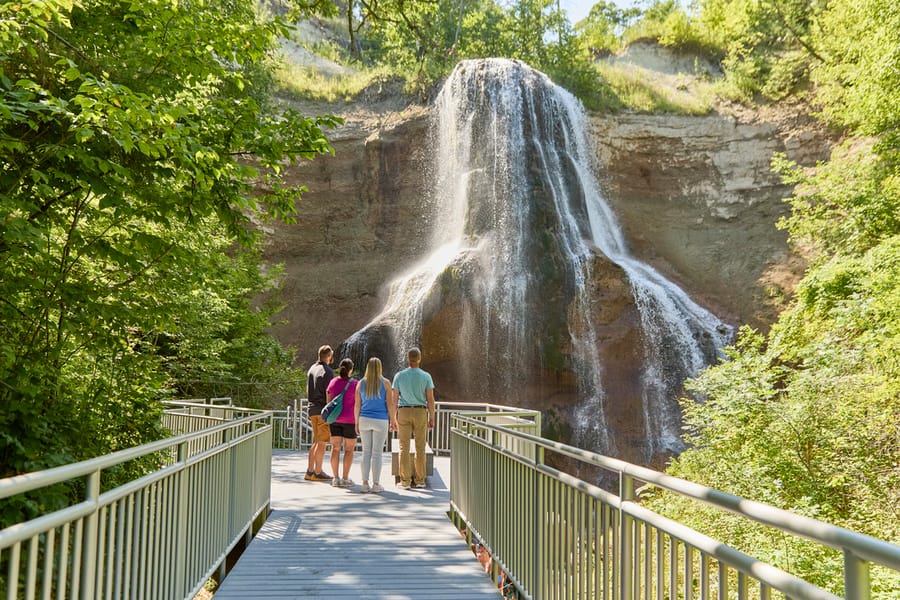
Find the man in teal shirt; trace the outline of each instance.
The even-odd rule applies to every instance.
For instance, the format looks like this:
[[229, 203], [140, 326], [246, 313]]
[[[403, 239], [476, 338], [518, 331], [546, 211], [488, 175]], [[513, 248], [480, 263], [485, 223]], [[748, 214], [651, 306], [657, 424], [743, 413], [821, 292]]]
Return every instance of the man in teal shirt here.
[[[395, 404], [398, 408], [397, 422], [400, 449], [399, 458], [400, 483], [402, 488], [426, 488], [426, 432], [434, 427], [435, 417], [434, 384], [431, 375], [419, 367], [421, 360], [421, 351], [417, 348], [411, 348], [407, 354], [409, 366], [396, 374], [393, 381], [393, 391]], [[411, 434], [415, 440], [415, 473], [413, 478], [411, 471], [410, 440]]]

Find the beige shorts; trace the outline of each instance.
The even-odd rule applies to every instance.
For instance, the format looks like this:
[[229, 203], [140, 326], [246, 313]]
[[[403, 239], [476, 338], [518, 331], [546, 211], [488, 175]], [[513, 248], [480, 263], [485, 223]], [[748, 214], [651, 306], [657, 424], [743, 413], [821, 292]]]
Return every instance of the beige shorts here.
[[319, 415], [312, 415], [310, 420], [314, 435], [313, 440], [315, 442], [329, 442], [331, 438], [330, 427], [328, 423]]

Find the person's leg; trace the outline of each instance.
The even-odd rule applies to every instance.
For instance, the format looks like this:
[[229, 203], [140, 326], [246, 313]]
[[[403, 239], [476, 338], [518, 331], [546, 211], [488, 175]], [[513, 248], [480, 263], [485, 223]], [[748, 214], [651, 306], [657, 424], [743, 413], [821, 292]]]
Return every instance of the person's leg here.
[[428, 421], [427, 410], [415, 409], [414, 411], [413, 426], [415, 442], [415, 484], [425, 485], [426, 480], [426, 453], [425, 449], [427, 440], [427, 425]]
[[[355, 438], [345, 438], [343, 440], [344, 447], [343, 470], [342, 478], [345, 480], [349, 480], [350, 476], [350, 472], [353, 461], [356, 442]], [[335, 468], [335, 473], [337, 473], [336, 466]]]
[[331, 470], [334, 476], [333, 482], [338, 479], [340, 460], [340, 454], [344, 438], [332, 435], [330, 440], [331, 446], [330, 462], [331, 466]]
[[399, 452], [399, 470], [400, 482], [402, 486], [411, 486], [411, 481], [410, 438], [412, 434], [413, 424], [413, 414], [418, 410], [407, 408], [400, 408], [398, 411], [398, 430]]
[[316, 452], [318, 448], [318, 442], [316, 436], [315, 416], [311, 416], [309, 417], [313, 435], [313, 439], [308, 454], [308, 464], [305, 479], [308, 480], [315, 480], [314, 476], [318, 471], [316, 470], [315, 459]]
[[361, 463], [361, 479], [364, 487], [368, 485], [370, 478], [372, 455], [373, 431], [369, 424], [369, 420], [362, 416], [359, 423], [360, 425], [360, 436], [362, 443], [362, 449], [363, 455]]
[[313, 442], [308, 453], [308, 464], [306, 472], [304, 479], [309, 480], [313, 480], [315, 472], [314, 467], [314, 458], [313, 449], [315, 446], [315, 442]]
[[373, 485], [380, 484], [380, 479], [382, 467], [382, 461], [385, 443], [388, 435], [389, 425], [389, 420], [375, 420], [378, 424], [374, 431], [372, 446], [372, 473]]
[[327, 445], [331, 437], [329, 424], [322, 419], [321, 416], [312, 416], [311, 421], [314, 431], [316, 444], [311, 449], [311, 453], [314, 453], [313, 462], [317, 479], [320, 479], [319, 475], [324, 475], [323, 479], [331, 479], [328, 475], [323, 473], [324, 458]]

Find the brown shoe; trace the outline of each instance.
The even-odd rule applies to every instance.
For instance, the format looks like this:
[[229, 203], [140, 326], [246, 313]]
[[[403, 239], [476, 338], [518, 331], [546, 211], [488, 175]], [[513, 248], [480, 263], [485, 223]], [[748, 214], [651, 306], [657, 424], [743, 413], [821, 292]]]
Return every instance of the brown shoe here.
[[321, 472], [313, 475], [314, 480], [317, 481], [326, 481], [330, 482], [333, 478], [333, 477], [323, 472]]
[[310, 481], [315, 481], [315, 474], [311, 471], [307, 471], [304, 477], [305, 480]]

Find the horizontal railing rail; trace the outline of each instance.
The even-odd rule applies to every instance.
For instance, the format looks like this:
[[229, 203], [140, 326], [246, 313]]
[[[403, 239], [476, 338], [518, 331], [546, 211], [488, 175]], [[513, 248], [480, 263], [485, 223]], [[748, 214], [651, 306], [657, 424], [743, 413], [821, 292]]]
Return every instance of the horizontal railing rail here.
[[[524, 598], [585, 598], [619, 600], [681, 598], [768, 599], [776, 595], [797, 600], [834, 600], [839, 596], [647, 509], [635, 497], [636, 483], [652, 485], [732, 513], [750, 522], [770, 527], [775, 533], [796, 535], [843, 553], [844, 599], [867, 600], [872, 597], [869, 576], [870, 563], [900, 573], [900, 547], [878, 539], [614, 459], [489, 422], [466, 413], [453, 414], [451, 464], [451, 515], [491, 554], [494, 577], [509, 579]], [[612, 493], [545, 464], [542, 456], [549, 451], [570, 462], [598, 467], [617, 476], [618, 493]]]
[[[461, 411], [481, 416], [489, 422], [536, 433], [541, 432], [541, 415], [539, 411], [487, 403], [449, 402], [439, 401], [435, 403], [435, 426], [428, 434], [428, 444], [436, 455], [450, 455], [451, 415]], [[219, 403], [212, 405], [212, 400], [228, 400], [224, 399], [191, 399], [176, 401], [165, 401], [167, 408], [163, 424], [176, 432], [191, 431], [190, 427], [201, 428], [205, 426], [201, 417], [206, 417], [209, 423], [226, 420], [252, 413], [252, 409], [224, 406]], [[310, 448], [313, 440], [312, 428], [309, 419], [307, 398], [293, 399], [286, 409], [272, 411], [273, 435], [273, 448], [297, 450]], [[386, 443], [386, 448], [390, 448], [390, 438]], [[396, 437], [396, 431], [391, 437]]]
[[[272, 415], [263, 413], [218, 423], [210, 427], [78, 463], [0, 480], [0, 500], [41, 492], [63, 483], [84, 491], [68, 506], [0, 530], [0, 587], [5, 587], [5, 598], [192, 598], [217, 570], [224, 575], [227, 554], [241, 541], [250, 539], [254, 522], [266, 514], [270, 500]], [[111, 489], [101, 489], [101, 477], [135, 460], [153, 460], [158, 468]], [[205, 414], [198, 422], [208, 424]]]
[[501, 424], [511, 428], [518, 428], [539, 435], [541, 431], [541, 415], [540, 411], [487, 403], [444, 402], [439, 400], [436, 404], [435, 426], [429, 433], [428, 442], [434, 452], [439, 455], [449, 455], [451, 450], [452, 415], [459, 413], [470, 414], [474, 418], [482, 419], [487, 422], [495, 424]]

